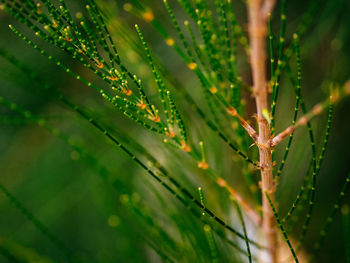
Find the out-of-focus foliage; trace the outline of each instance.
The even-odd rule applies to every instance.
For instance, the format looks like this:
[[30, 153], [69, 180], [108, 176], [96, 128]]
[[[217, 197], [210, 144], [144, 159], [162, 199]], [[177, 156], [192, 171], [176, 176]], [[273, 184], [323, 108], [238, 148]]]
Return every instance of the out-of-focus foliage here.
[[[122, 62], [128, 70], [141, 79], [149, 100], [159, 109], [163, 109], [157, 86], [142, 43], [133, 24], [137, 23], [150, 50], [154, 63], [172, 96], [187, 133], [188, 141], [184, 138], [181, 123], [175, 121], [174, 130], [177, 135], [172, 143], [178, 145], [178, 150], [162, 140], [169, 137], [150, 132], [126, 117], [98, 93], [67, 73], [16, 36], [9, 28], [9, 23], [85, 80], [108, 90], [108, 84], [68, 54], [36, 37], [34, 32], [4, 11], [0, 11], [0, 96], [19, 106], [0, 107], [0, 262], [66, 262], [68, 257], [73, 262], [216, 262], [248, 262], [247, 256], [228, 243], [227, 239], [246, 252], [245, 242], [202, 211], [180, 188], [184, 186], [193, 198], [200, 201], [199, 186], [203, 189], [204, 204], [228, 225], [244, 233], [235, 204], [217, 177], [225, 179], [254, 209], [259, 210], [259, 174], [252, 164], [246, 162], [202, 120], [182, 90], [188, 92], [211, 121], [217, 124], [227, 137], [254, 161], [258, 159], [256, 147], [249, 145], [249, 138], [239, 124], [219, 110], [213, 115], [200, 82], [191, 68], [191, 61], [184, 62], [173, 48], [172, 41], [181, 46], [181, 41], [162, 0], [140, 1], [146, 14], [150, 12], [171, 37], [164, 41], [155, 28], [150, 17], [136, 17], [127, 1], [97, 0], [98, 5], [117, 48]], [[287, 1], [286, 46], [292, 46], [293, 36], [312, 4], [314, 8], [307, 30], [300, 41], [302, 69], [302, 93], [307, 109], [327, 97], [329, 85], [341, 85], [350, 78], [350, 21], [348, 17], [350, 3], [346, 0], [330, 0], [321, 2], [315, 1]], [[349, 98], [334, 106], [334, 116], [327, 148], [318, 178], [314, 210], [302, 254], [310, 257], [321, 230], [335, 203], [349, 170], [350, 128]], [[280, 217], [284, 217], [298, 194], [311, 159], [311, 150], [307, 128], [302, 128], [295, 133], [289, 156], [279, 182], [276, 201]], [[316, 256], [317, 262], [346, 262], [346, 243], [342, 234], [343, 228], [341, 213], [337, 213], [322, 246]], [[237, 41], [237, 75], [248, 87], [241, 86], [241, 98], [229, 102], [239, 104], [239, 111], [253, 123], [254, 103], [248, 91], [251, 84], [249, 67], [244, 45]], [[276, 112], [276, 130], [280, 131], [292, 123], [295, 95], [287, 73], [283, 73]], [[312, 121], [318, 157], [321, 151], [327, 119], [327, 111]], [[247, 35], [245, 3], [231, 0], [236, 20], [241, 27], [243, 36]], [[74, 21], [90, 17], [83, 1], [66, 1]], [[176, 1], [168, 1], [188, 41], [193, 42], [182, 21], [191, 19]], [[109, 139], [104, 130], [112, 134], [162, 181], [158, 182], [132, 158]], [[272, 27], [275, 37], [275, 53], [278, 46], [280, 6], [279, 1], [272, 16]], [[242, 205], [249, 239], [258, 240], [257, 228]], [[302, 230], [306, 212], [306, 207], [289, 236], [295, 244]], [[85, 119], [59, 97], [58, 90], [90, 117]], [[275, 152], [276, 171], [285, 153], [285, 141]], [[202, 154], [199, 141], [204, 141], [203, 148], [209, 168], [198, 167]], [[15, 65], [5, 57], [15, 57], [30, 69], [29, 73]], [[143, 122], [160, 129], [165, 127], [146, 116]], [[290, 60], [291, 74], [296, 75], [296, 62], [294, 54]], [[91, 117], [105, 128], [102, 132], [88, 122]], [[207, 1], [214, 14], [220, 1]], [[181, 186], [176, 188], [165, 174], [171, 175]], [[186, 142], [190, 142], [192, 157], [184, 151]], [[230, 72], [223, 71], [224, 81], [228, 87]], [[219, 77], [207, 75], [216, 84], [220, 83]], [[163, 183], [175, 189], [176, 195], [169, 192]], [[257, 248], [250, 244], [253, 256], [257, 255]], [[223, 93], [224, 100], [230, 98], [231, 92]], [[349, 218], [346, 206], [343, 210], [344, 218]], [[26, 1], [1, 1], [21, 4]], [[166, 119], [166, 112], [161, 112], [162, 121]], [[194, 31], [195, 36], [200, 39], [200, 31]], [[345, 195], [345, 203], [349, 204], [349, 195]], [[137, 9], [138, 1], [130, 1]], [[133, 92], [138, 95], [137, 88], [133, 85]], [[90, 20], [88, 27], [95, 27]], [[58, 7], [60, 1], [52, 1]], [[171, 99], [167, 103], [170, 112]]]

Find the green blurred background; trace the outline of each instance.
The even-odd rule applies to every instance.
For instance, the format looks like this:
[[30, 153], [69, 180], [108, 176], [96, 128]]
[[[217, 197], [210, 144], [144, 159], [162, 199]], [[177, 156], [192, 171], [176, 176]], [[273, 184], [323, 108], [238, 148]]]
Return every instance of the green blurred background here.
[[[158, 236], [140, 223], [125, 199], [132, 198], [137, 204], [141, 199], [146, 211], [152, 209], [152, 218], [158, 225], [168, 227], [170, 214], [179, 219], [186, 210], [170, 195], [164, 191], [123, 153], [108, 142], [102, 135], [60, 103], [48, 92], [36, 92], [35, 83], [0, 56], [0, 95], [37, 114], [48, 119], [51, 124], [69, 135], [109, 169], [108, 183], [101, 179], [85, 160], [67, 144], [44, 129], [2, 106], [0, 108], [0, 182], [71, 249], [81, 256], [86, 262], [157, 262], [161, 260], [150, 247], [147, 237]], [[8, 50], [27, 64], [52, 86], [60, 90], [78, 104], [89, 110], [93, 116], [112, 129], [117, 128], [135, 138], [148, 149], [194, 193], [199, 185], [206, 181], [193, 176], [197, 168], [182, 156], [163, 149], [161, 142], [156, 137], [125, 118], [103, 101], [101, 97], [67, 74], [15, 36], [8, 28], [8, 24], [13, 24], [34, 39], [34, 34], [5, 13], [0, 11], [0, 48]], [[330, 82], [342, 84], [350, 78], [350, 2], [346, 0], [318, 1], [316, 14], [306, 35], [301, 42], [303, 81], [302, 91], [308, 109], [327, 96], [326, 84]], [[350, 128], [350, 98], [345, 98], [336, 107], [329, 143], [319, 177], [316, 198], [316, 204], [306, 246], [311, 247], [334, 203], [349, 170]], [[123, 10], [124, 1], [99, 0], [114, 30], [114, 36], [122, 58], [132, 71], [137, 72], [149, 87], [154, 85], [149, 68], [124, 40], [124, 33], [136, 39], [135, 22], [140, 25], [153, 51], [166, 66], [168, 71], [189, 91], [199, 86], [195, 77], [184, 65], [180, 58], [171, 50], [151, 27]], [[4, 195], [0, 192], [0, 243], [14, 254], [24, 255], [28, 262], [64, 262], [64, 257]], [[293, 201], [302, 181], [310, 154], [306, 129], [300, 129], [296, 134], [289, 158], [296, 161], [287, 163], [277, 195], [280, 213], [284, 215]], [[338, 215], [322, 248], [318, 262], [344, 262], [344, 248], [340, 216]], [[285, 76], [282, 83], [277, 112], [277, 124], [280, 130], [291, 122], [294, 99], [293, 89]], [[209, 157], [220, 173], [228, 173], [232, 168], [232, 152], [222, 148], [216, 137], [208, 137]], [[291, 37], [311, 1], [287, 1], [287, 42], [290, 43]], [[40, 42], [55, 56], [89, 80], [98, 82], [92, 74], [58, 50]], [[175, 37], [175, 31], [161, 0], [142, 1], [152, 7], [155, 15]], [[227, 203], [221, 205], [219, 190], [214, 188], [212, 196], [208, 185], [208, 205], [223, 216]], [[318, 143], [322, 142], [327, 116], [326, 112], [312, 122]], [[190, 113], [185, 119], [194, 138], [201, 137], [200, 126], [194, 114]], [[238, 20], [246, 30], [244, 1], [233, 0]], [[83, 11], [84, 1], [73, 0], [67, 3], [74, 12]], [[280, 7], [278, 2], [274, 17], [274, 33], [278, 36], [279, 25], [278, 18]], [[250, 83], [248, 64], [242, 59], [241, 74]], [[238, 188], [245, 189], [239, 174], [230, 178]], [[180, 96], [177, 101], [183, 111], [190, 112], [190, 108]], [[188, 215], [181, 224], [196, 224], [196, 219]], [[119, 193], [114, 192], [111, 182], [120, 179]], [[247, 96], [248, 108], [253, 113], [254, 103]], [[198, 94], [199, 90], [193, 92], [200, 105], [203, 101]], [[182, 18], [180, 6], [174, 5], [176, 13]], [[283, 153], [284, 145], [277, 152], [277, 160]], [[186, 251], [179, 262], [187, 262]], [[189, 170], [184, 171], [180, 168], [188, 164]], [[0, 255], [0, 262], [7, 262], [5, 258]], [[349, 193], [344, 199], [350, 204]], [[156, 90], [152, 89], [151, 96], [156, 96]], [[198, 256], [198, 262], [206, 261]], [[293, 58], [290, 65], [296, 65]]]

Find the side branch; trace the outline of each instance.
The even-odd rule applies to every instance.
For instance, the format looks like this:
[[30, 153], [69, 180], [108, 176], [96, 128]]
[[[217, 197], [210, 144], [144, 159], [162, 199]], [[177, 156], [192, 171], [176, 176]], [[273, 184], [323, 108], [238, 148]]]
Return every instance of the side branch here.
[[230, 106], [227, 110], [228, 113], [232, 116], [238, 118], [242, 126], [247, 132], [251, 138], [252, 138], [254, 142], [257, 142], [258, 136], [258, 135], [254, 128], [249, 125], [249, 124], [237, 111], [233, 106]]
[[316, 116], [321, 114], [329, 105], [337, 103], [339, 100], [347, 95], [350, 95], [350, 80], [348, 80], [344, 85], [342, 90], [336, 89], [333, 91], [328, 99], [315, 105], [310, 112], [306, 113], [304, 116], [300, 117], [296, 124], [292, 125], [288, 127], [273, 138], [271, 139], [270, 144], [271, 148], [276, 146], [287, 137], [294, 132], [297, 128], [301, 126], [305, 126], [310, 120]]

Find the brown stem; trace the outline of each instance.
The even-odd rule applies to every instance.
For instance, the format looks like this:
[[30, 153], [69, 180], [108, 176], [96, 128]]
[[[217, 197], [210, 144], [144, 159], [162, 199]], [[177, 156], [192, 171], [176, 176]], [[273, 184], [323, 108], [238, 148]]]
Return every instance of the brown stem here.
[[[250, 48], [251, 49], [250, 58], [253, 81], [253, 90], [256, 102], [259, 130], [258, 140], [257, 145], [259, 149], [260, 161], [262, 197], [263, 221], [263, 229], [269, 250], [271, 263], [278, 263], [278, 249], [277, 228], [273, 212], [264, 193], [267, 191], [273, 201], [275, 192], [272, 172], [273, 166], [270, 142], [270, 135], [271, 133], [269, 125], [263, 115], [263, 110], [268, 108], [268, 87], [266, 79], [266, 73], [265, 62], [266, 58], [265, 49], [265, 45], [267, 30], [267, 23], [268, 13], [266, 13], [266, 8], [261, 8], [267, 4], [273, 4], [273, 1], [265, 0], [248, 0], [248, 13]], [[273, 6], [270, 6], [268, 12], [272, 11]]]

